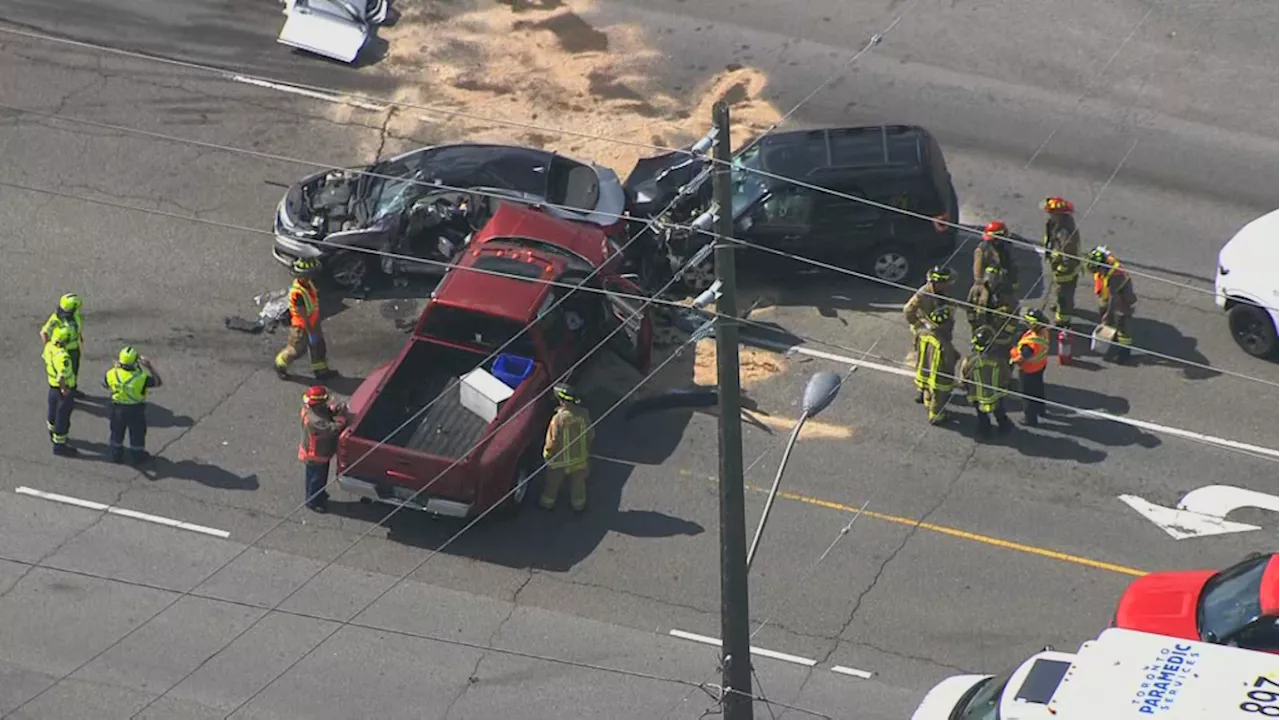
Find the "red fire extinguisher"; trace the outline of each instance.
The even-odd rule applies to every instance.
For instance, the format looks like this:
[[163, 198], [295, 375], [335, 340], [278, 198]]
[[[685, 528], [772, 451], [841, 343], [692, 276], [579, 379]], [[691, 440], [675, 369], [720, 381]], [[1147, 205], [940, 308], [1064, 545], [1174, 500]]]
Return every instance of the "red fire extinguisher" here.
[[1058, 347], [1058, 363], [1061, 365], [1070, 365], [1072, 362], [1072, 353], [1071, 336], [1066, 329], [1060, 329], [1057, 335]]

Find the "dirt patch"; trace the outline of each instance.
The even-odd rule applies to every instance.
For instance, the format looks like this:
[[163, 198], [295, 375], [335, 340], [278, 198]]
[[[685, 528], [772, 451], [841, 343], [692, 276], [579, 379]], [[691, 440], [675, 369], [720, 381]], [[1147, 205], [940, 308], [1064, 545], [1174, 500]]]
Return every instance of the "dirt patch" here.
[[[423, 2], [405, 6], [396, 25], [378, 30], [390, 47], [380, 67], [403, 80], [394, 101], [467, 113], [467, 118], [409, 108], [398, 109], [387, 124], [390, 139], [409, 145], [463, 140], [524, 143], [527, 133], [553, 137], [540, 143], [544, 148], [611, 167], [625, 178], [638, 158], [659, 153], [643, 145], [682, 146], [703, 135], [709, 127], [712, 104], [722, 97], [732, 102], [735, 145], [763, 131], [780, 119], [781, 113], [761, 96], [768, 82], [759, 70], [733, 65], [694, 84], [686, 77], [673, 87], [664, 87], [660, 77], [672, 61], [650, 44], [648, 30], [629, 24], [593, 25], [593, 3], [589, 0], [534, 2], [527, 0], [473, 0], [469, 2]], [[581, 134], [575, 136], [493, 122], [489, 118], [561, 129]], [[371, 136], [361, 154], [373, 155], [380, 139]]]
[[[779, 354], [747, 347], [740, 347], [739, 352], [740, 380], [743, 387], [748, 387], [780, 374], [784, 369], [784, 360]], [[701, 385], [715, 385], [718, 381], [716, 344], [714, 340], [708, 339], [697, 342], [694, 364], [694, 383]]]

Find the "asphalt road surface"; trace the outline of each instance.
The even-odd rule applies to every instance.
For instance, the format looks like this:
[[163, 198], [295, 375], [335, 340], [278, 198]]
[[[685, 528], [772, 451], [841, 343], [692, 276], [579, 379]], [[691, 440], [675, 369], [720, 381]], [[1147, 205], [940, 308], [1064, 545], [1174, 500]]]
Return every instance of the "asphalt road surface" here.
[[[967, 214], [1001, 217], [1033, 234], [1039, 196], [1062, 193], [1089, 208], [1084, 240], [1107, 239], [1135, 267], [1185, 285], [1138, 278], [1137, 344], [1206, 368], [1145, 355], [1131, 368], [1095, 359], [1049, 370], [1050, 400], [1137, 420], [1139, 425], [1063, 413], [999, 442], [975, 444], [965, 408], [946, 426], [930, 429], [898, 369], [908, 346], [897, 310], [905, 293], [838, 276], [749, 285], [765, 306], [750, 319], [779, 328], [757, 339], [802, 348], [743, 378], [754, 410], [744, 427], [750, 523], [757, 516], [808, 375], [823, 368], [849, 374], [848, 358], [871, 357], [800, 441], [752, 577], [753, 645], [793, 658], [756, 657], [757, 692], [771, 701], [835, 717], [901, 718], [945, 675], [1003, 670], [1047, 644], [1073, 648], [1106, 626], [1125, 584], [1146, 571], [1226, 566], [1250, 551], [1275, 551], [1276, 512], [1242, 508], [1229, 517], [1262, 529], [1177, 541], [1118, 499], [1131, 494], [1170, 508], [1192, 489], [1221, 484], [1276, 493], [1276, 366], [1238, 350], [1210, 296], [1216, 250], [1240, 225], [1276, 206], [1275, 83], [1275, 16], [1259, 8], [1194, 5], [1165, 10], [1136, 3], [899, 3], [853, 11], [842, 4], [688, 3], [657, 1], [584, 10], [586, 19], [660, 25], [673, 76], [751, 61], [769, 73], [777, 105], [790, 108], [878, 31], [901, 19], [846, 77], [798, 111], [797, 122], [919, 121], [941, 138]], [[698, 684], [718, 681], [715, 649], [670, 633], [719, 636], [715, 417], [681, 411], [601, 422], [589, 514], [525, 512], [513, 522], [483, 522], [435, 553], [462, 526], [405, 514], [375, 527], [385, 513], [338, 494], [330, 516], [295, 511], [303, 492], [294, 451], [300, 384], [277, 380], [268, 365], [282, 337], [226, 331], [223, 317], [253, 314], [253, 296], [287, 283], [262, 235], [0, 185], [5, 275], [2, 353], [19, 378], [0, 403], [10, 429], [0, 447], [0, 714], [15, 718], [288, 718], [697, 717], [714, 703]], [[335, 123], [325, 101], [227, 81], [212, 74], [12, 36], [0, 36], [0, 102], [213, 143], [338, 164], [365, 161], [355, 150], [380, 137], [374, 114]], [[1, 181], [208, 221], [268, 229], [281, 187], [309, 167], [0, 111]], [[10, 2], [3, 15], [21, 26], [289, 80], [378, 94], [396, 85], [376, 64], [346, 69], [275, 46], [279, 16], [272, 3]], [[86, 298], [85, 401], [72, 419], [79, 460], [51, 458], [43, 427], [37, 328], [63, 291]], [[143, 473], [104, 462], [106, 426], [96, 380], [124, 343], [153, 358], [167, 384], [153, 395], [149, 446], [160, 457]], [[422, 298], [332, 302], [326, 327], [341, 393], [397, 350]], [[640, 378], [594, 385], [589, 402], [598, 416]], [[181, 529], [48, 497], [50, 493], [195, 525]], [[690, 351], [659, 377], [666, 386], [689, 385], [698, 371]], [[756, 716], [803, 717], [802, 711], [759, 703]]]

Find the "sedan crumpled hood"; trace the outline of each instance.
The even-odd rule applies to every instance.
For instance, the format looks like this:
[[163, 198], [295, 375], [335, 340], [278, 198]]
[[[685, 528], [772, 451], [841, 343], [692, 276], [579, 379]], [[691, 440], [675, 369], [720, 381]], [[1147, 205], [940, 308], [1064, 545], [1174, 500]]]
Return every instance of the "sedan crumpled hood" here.
[[1200, 640], [1196, 619], [1197, 605], [1203, 586], [1214, 575], [1214, 571], [1189, 571], [1185, 572], [1155, 573], [1136, 579], [1121, 597], [1116, 614], [1116, 627], [1195, 640]]

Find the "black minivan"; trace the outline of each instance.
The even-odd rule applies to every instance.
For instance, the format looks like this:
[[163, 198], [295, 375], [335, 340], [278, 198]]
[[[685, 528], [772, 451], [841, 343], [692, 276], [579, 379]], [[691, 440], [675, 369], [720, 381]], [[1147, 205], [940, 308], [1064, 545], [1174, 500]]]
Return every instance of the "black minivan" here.
[[[957, 196], [936, 138], [921, 126], [885, 125], [868, 127], [830, 128], [769, 133], [734, 156], [732, 178], [736, 238], [785, 252], [865, 272], [885, 281], [910, 285], [921, 277], [928, 262], [946, 256], [956, 248]], [[673, 153], [640, 161], [625, 183], [635, 215], [653, 217], [682, 189], [701, 209], [712, 207], [706, 160], [690, 160], [686, 153]], [[703, 234], [664, 237], [672, 267], [680, 267], [707, 239]], [[694, 290], [703, 289], [713, 281], [714, 269], [709, 261], [685, 273], [685, 285]], [[746, 264], [777, 264], [777, 255], [745, 248], [740, 256]], [[910, 212], [923, 219], [868, 204], [860, 199]], [[677, 222], [691, 218], [688, 210], [668, 219]], [[781, 178], [803, 181], [805, 187]]]

